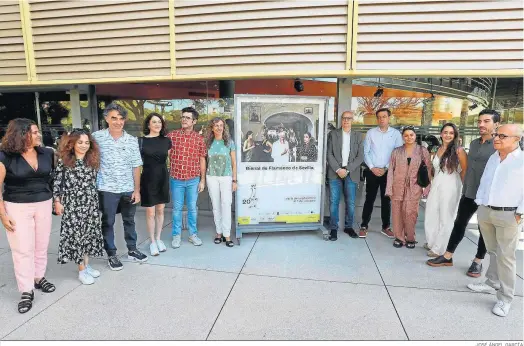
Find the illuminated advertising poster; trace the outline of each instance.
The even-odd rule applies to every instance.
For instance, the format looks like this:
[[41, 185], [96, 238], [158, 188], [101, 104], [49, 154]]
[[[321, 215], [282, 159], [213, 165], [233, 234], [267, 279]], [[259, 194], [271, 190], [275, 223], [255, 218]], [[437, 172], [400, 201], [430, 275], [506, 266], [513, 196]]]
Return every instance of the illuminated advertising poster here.
[[320, 222], [322, 197], [324, 137], [324, 121], [327, 102], [327, 98], [308, 97], [272, 96], [265, 97], [240, 95], [235, 98], [236, 116], [236, 123], [241, 125], [236, 127], [237, 149], [237, 170], [238, 180], [237, 203], [237, 221], [239, 225], [286, 224], [315, 223]]

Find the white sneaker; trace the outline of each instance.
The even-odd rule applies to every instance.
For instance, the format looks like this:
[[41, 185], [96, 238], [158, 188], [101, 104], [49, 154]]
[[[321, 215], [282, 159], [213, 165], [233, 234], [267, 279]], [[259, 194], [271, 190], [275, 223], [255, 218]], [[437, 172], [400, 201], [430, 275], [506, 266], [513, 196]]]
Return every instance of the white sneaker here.
[[79, 274], [78, 279], [85, 285], [90, 285], [94, 283], [95, 282], [94, 278], [90, 275], [88, 274], [86, 270], [81, 270], [83, 271], [79, 271]]
[[156, 242], [159, 252], [165, 252], [167, 250], [165, 245], [163, 241], [161, 240], [157, 240]]
[[174, 247], [175, 249], [180, 247], [181, 243], [181, 235], [175, 235], [176, 236], [173, 236], [172, 245], [173, 249]]
[[484, 283], [471, 283], [473, 284], [468, 284], [467, 287], [471, 290], [479, 293], [496, 294], [496, 289]]
[[85, 269], [85, 270], [87, 273], [88, 274], [94, 278], [98, 278], [101, 274], [100, 271], [97, 270], [92, 268], [90, 265], [87, 265]]
[[495, 305], [492, 310], [492, 313], [498, 316], [503, 317], [507, 316], [508, 312], [509, 314], [510, 307], [510, 303], [507, 303], [503, 301], [498, 301]]
[[150, 245], [150, 252], [151, 256], [158, 256], [159, 254], [159, 250], [157, 245], [156, 242], [152, 242]]
[[198, 246], [202, 245], [202, 242], [200, 238], [195, 234], [194, 234], [189, 237], [189, 242], [193, 243], [193, 245]]

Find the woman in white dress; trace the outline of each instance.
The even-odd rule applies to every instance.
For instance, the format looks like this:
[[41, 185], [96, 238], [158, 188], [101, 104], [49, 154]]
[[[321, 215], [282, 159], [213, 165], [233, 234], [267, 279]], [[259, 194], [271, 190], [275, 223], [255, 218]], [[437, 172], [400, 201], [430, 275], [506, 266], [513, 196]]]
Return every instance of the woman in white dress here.
[[452, 229], [462, 191], [462, 185], [465, 175], [467, 167], [467, 155], [465, 151], [458, 143], [459, 133], [455, 124], [451, 123], [445, 123], [441, 129], [441, 146], [432, 154], [433, 178], [431, 185], [431, 189], [427, 201], [425, 215], [425, 233], [427, 242], [424, 246], [428, 251], [428, 257], [436, 257], [444, 254]]

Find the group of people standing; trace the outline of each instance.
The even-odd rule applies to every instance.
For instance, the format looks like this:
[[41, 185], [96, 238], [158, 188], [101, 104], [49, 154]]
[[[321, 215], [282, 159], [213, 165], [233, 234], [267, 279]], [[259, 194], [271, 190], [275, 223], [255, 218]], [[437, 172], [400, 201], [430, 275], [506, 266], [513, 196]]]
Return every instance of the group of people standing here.
[[[61, 138], [57, 157], [51, 148], [42, 147], [42, 136], [36, 124], [29, 119], [15, 119], [10, 122], [0, 150], [0, 184], [5, 184], [0, 203], [0, 219], [6, 230], [12, 254], [16, 279], [21, 296], [17, 311], [23, 314], [32, 308], [35, 288], [49, 294], [57, 288], [45, 278], [52, 214], [62, 215], [58, 256], [58, 263], [75, 262], [78, 266], [78, 278], [84, 284], [93, 284], [101, 272], [89, 266], [89, 257], [100, 257], [106, 252], [111, 271], [124, 269], [115, 246], [114, 226], [116, 214], [121, 213], [128, 259], [140, 262], [148, 261], [148, 256], [138, 250], [134, 217], [138, 203], [145, 207], [151, 255], [156, 256], [167, 250], [161, 238], [165, 204], [173, 200], [172, 248], [181, 247], [182, 209], [187, 204], [189, 240], [195, 246], [203, 245], [197, 230], [197, 198], [207, 185], [212, 204], [216, 232], [213, 243], [231, 247], [231, 214], [232, 194], [237, 188], [236, 148], [224, 119], [218, 118], [209, 121], [205, 138], [193, 130], [200, 114], [191, 107], [182, 109], [181, 128], [168, 133], [164, 118], [154, 112], [144, 120], [143, 137], [137, 138], [123, 131], [128, 112], [118, 104], [109, 104], [103, 112], [108, 128], [92, 133], [82, 129], [75, 129]], [[519, 146], [523, 130], [517, 125], [500, 125], [500, 114], [493, 110], [485, 109], [478, 116], [479, 138], [473, 141], [468, 155], [459, 145], [459, 131], [453, 123], [447, 123], [441, 127], [441, 145], [432, 153], [418, 143], [415, 128], [407, 125], [399, 131], [389, 126], [391, 111], [385, 107], [376, 112], [378, 126], [365, 135], [352, 130], [353, 112], [342, 113], [342, 127], [329, 133], [327, 141], [328, 178], [330, 190], [330, 240], [337, 241], [340, 198], [345, 196], [344, 232], [353, 238], [366, 238], [375, 200], [379, 189], [381, 197], [381, 233], [393, 240], [393, 247], [414, 249], [416, 242], [415, 230], [420, 198], [427, 197], [425, 228], [428, 266], [453, 266], [452, 256], [463, 237], [469, 220], [477, 210], [481, 235], [476, 256], [467, 274], [475, 278], [482, 274], [482, 260], [488, 251], [492, 257], [485, 282], [467, 285], [472, 291], [497, 294], [498, 300], [492, 311], [499, 316], [507, 316], [514, 295], [518, 230], [524, 208], [524, 154]], [[354, 228], [355, 199], [360, 177], [360, 165], [366, 163], [366, 197], [358, 235]], [[266, 147], [282, 156], [289, 155], [289, 148], [273, 144]], [[309, 151], [302, 150], [298, 155], [309, 161]], [[246, 141], [241, 148], [252, 150], [252, 142]], [[307, 146], [312, 136], [306, 132], [303, 143]], [[287, 142], [281, 131], [280, 141]]]
[[[342, 128], [329, 132], [327, 144], [328, 178], [330, 190], [330, 240], [337, 241], [340, 197], [344, 193], [346, 209], [345, 213], [344, 232], [353, 238], [366, 238], [377, 193], [380, 188], [382, 225], [381, 233], [393, 240], [393, 247], [414, 249], [417, 242], [415, 232], [420, 200], [427, 197], [425, 225], [427, 264], [432, 267], [453, 266], [452, 256], [464, 236], [468, 224], [477, 208], [480, 234], [477, 253], [466, 275], [480, 278], [482, 271], [482, 260], [488, 251], [492, 257], [486, 275], [486, 283], [469, 283], [468, 288], [476, 292], [497, 293], [497, 302], [491, 311], [502, 318], [508, 314], [514, 294], [516, 271], [516, 252], [519, 236], [519, 226], [524, 208], [524, 185], [522, 179], [524, 171], [524, 155], [521, 148], [522, 128], [517, 125], [500, 125], [500, 113], [487, 108], [478, 114], [478, 124], [480, 137], [471, 143], [469, 154], [459, 145], [459, 131], [454, 123], [446, 123], [441, 128], [440, 135], [441, 143], [432, 154], [424, 147], [416, 143], [415, 127], [405, 126], [399, 131], [389, 126], [390, 110], [384, 107], [376, 112], [378, 126], [368, 131], [364, 140], [362, 134], [351, 130], [354, 114], [349, 111], [342, 113]], [[360, 181], [360, 166], [365, 161], [366, 195], [359, 232], [354, 229], [355, 202], [357, 186]], [[390, 215], [394, 224], [391, 229]]]
[[0, 219], [5, 228], [12, 253], [15, 275], [21, 296], [18, 306], [19, 313], [25, 313], [32, 308], [35, 288], [49, 294], [57, 288], [45, 278], [52, 219], [52, 214], [62, 215], [58, 256], [58, 263], [75, 262], [78, 267], [78, 278], [84, 284], [93, 284], [102, 273], [89, 265], [89, 257], [102, 257], [106, 251], [110, 270], [120, 270], [124, 268], [117, 254], [114, 231], [116, 214], [121, 213], [128, 260], [146, 262], [149, 258], [137, 248], [137, 233], [135, 227], [135, 214], [138, 203], [145, 207], [147, 228], [150, 239], [150, 255], [156, 256], [165, 251], [167, 247], [161, 239], [165, 204], [173, 200], [172, 248], [181, 247], [182, 211], [185, 202], [188, 214], [189, 242], [196, 246], [203, 245], [197, 230], [197, 197], [207, 184], [212, 203], [216, 232], [214, 243], [234, 247], [230, 237], [232, 192], [236, 190], [236, 170], [235, 147], [224, 119], [216, 118], [209, 122], [206, 140], [194, 130], [199, 114], [193, 107], [182, 108], [181, 128], [168, 133], [164, 119], [157, 113], [150, 113], [144, 121], [143, 137], [137, 138], [123, 131], [128, 111], [113, 102], [104, 109], [104, 116], [108, 128], [92, 133], [83, 129], [75, 129], [61, 138], [57, 154], [50, 148], [42, 147], [42, 135], [37, 125], [29, 119], [15, 119], [10, 122], [0, 150], [0, 185], [4, 185], [3, 195], [0, 199]]
[[270, 141], [270, 137], [267, 128], [263, 127], [262, 141], [259, 146], [255, 141], [253, 131], [247, 131], [242, 148], [243, 158], [243, 162], [273, 162], [283, 164], [291, 162], [316, 162], [318, 157], [318, 149], [315, 140], [310, 132], [305, 132], [300, 142], [297, 139], [295, 133], [292, 129], [287, 130], [283, 127], [278, 128], [276, 131], [278, 137], [274, 142]]

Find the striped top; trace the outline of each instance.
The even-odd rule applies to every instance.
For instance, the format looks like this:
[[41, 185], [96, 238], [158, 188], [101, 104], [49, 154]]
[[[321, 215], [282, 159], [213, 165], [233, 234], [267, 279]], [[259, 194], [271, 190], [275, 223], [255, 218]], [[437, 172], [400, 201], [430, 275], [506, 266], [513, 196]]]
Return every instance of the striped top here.
[[100, 150], [100, 169], [97, 176], [97, 189], [100, 191], [115, 193], [131, 192], [134, 191], [133, 169], [142, 165], [142, 161], [139, 149], [137, 138], [124, 131], [122, 136], [115, 140], [109, 133], [109, 129], [93, 132], [92, 136], [99, 146]]

